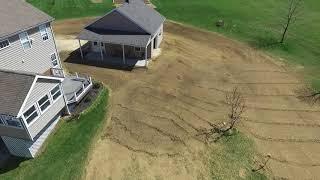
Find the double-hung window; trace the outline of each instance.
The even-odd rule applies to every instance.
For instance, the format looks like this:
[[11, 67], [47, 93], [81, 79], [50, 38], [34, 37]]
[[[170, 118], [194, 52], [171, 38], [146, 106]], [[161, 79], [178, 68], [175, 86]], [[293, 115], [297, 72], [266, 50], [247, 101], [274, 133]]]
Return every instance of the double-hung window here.
[[38, 102], [41, 112], [45, 111], [50, 105], [51, 103], [48, 95], [45, 95], [45, 96], [41, 98]]
[[27, 123], [30, 124], [34, 119], [38, 117], [38, 113], [36, 108], [34, 104], [33, 106], [28, 109], [28, 110], [23, 113], [25, 114], [23, 114], [25, 118]]
[[61, 92], [60, 87], [58, 84], [52, 91], [51, 89], [51, 93], [50, 91], [53, 100], [55, 101], [55, 100], [61, 96]]
[[44, 41], [48, 40], [49, 38], [47, 29], [46, 25], [42, 25], [40, 26], [39, 27], [40, 33], [43, 40]]
[[8, 40], [4, 40], [0, 41], [0, 50], [6, 48], [7, 46], [8, 48], [10, 44]]
[[27, 50], [25, 49], [30, 49], [31, 47], [31, 42], [30, 40], [27, 32], [22, 32], [24, 33], [19, 34], [20, 41], [24, 49]]
[[51, 54], [50, 58], [51, 58], [52, 65], [55, 67], [58, 65], [58, 62], [56, 53], [52, 53], [54, 54]]

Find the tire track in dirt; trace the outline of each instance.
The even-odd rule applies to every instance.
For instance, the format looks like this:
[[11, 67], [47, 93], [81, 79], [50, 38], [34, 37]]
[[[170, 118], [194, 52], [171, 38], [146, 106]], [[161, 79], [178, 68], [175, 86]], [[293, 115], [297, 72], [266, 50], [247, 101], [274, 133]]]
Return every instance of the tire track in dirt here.
[[[292, 94], [276, 94], [278, 95], [272, 94], [260, 94], [246, 93], [242, 92], [243, 95], [248, 96], [260, 96], [265, 97], [263, 96], [268, 97], [296, 97], [296, 95]], [[209, 88], [198, 85], [196, 87], [209, 90], [220, 92], [225, 94], [230, 93], [232, 92], [230, 91], [221, 89], [212, 87]]]
[[[300, 167], [320, 167], [320, 163], [302, 163], [298, 162], [290, 161], [283, 159], [272, 156], [271, 155], [270, 159], [277, 162], [285, 164], [287, 164]], [[263, 157], [263, 155], [259, 153], [257, 153], [259, 156]]]
[[249, 119], [245, 119], [245, 122], [258, 123], [258, 124], [273, 125], [288, 126], [304, 127], [307, 127], [320, 128], [320, 124], [316, 124], [300, 123], [289, 123], [289, 122], [287, 123], [283, 122], [285, 123], [279, 122], [266, 122], [260, 121]]
[[148, 113], [144, 112], [146, 111], [131, 108], [123, 106], [124, 105], [118, 104], [116, 104], [120, 107], [128, 110], [131, 111], [142, 113], [155, 118], [163, 119], [167, 120], [171, 122], [177, 127], [181, 130], [185, 132], [187, 134], [191, 133], [189, 132], [183, 127], [178, 124], [174, 119], [162, 116], [152, 114]]
[[254, 138], [265, 141], [276, 142], [281, 142], [298, 143], [315, 143], [319, 144], [320, 143], [320, 139], [306, 139], [290, 138], [275, 138], [263, 136], [258, 134], [258, 133], [251, 131], [243, 122], [241, 123], [245, 130], [251, 134]]
[[[141, 121], [136, 120], [134, 119], [130, 119], [130, 121], [132, 121], [147, 127], [151, 129], [152, 129], [160, 134], [169, 138], [172, 142], [176, 142], [180, 143], [186, 147], [188, 148], [188, 147], [184, 141], [179, 137], [169, 133], [167, 133], [156, 127]], [[129, 108], [122, 106], [120, 107], [123, 108], [127, 110], [129, 110]], [[120, 121], [120, 119], [116, 117], [113, 117], [118, 121]], [[125, 126], [124, 123], [123, 126]]]
[[174, 157], [181, 156], [181, 157], [183, 156], [179, 153], [156, 153], [150, 152], [146, 150], [142, 149], [137, 149], [127, 145], [123, 143], [118, 139], [114, 137], [108, 137], [109, 140], [120, 145], [120, 146], [124, 147], [133, 152], [138, 153], [142, 153], [152, 157], [160, 157], [164, 156], [169, 157]]
[[[175, 107], [180, 107], [178, 108], [182, 109], [187, 112], [190, 113], [196, 117], [200, 120], [210, 125], [211, 124], [213, 124], [208, 120], [206, 119], [201, 117], [201, 116], [187, 108], [180, 105], [175, 104]], [[154, 98], [161, 102], [166, 103], [163, 99], [154, 95], [143, 92], [142, 93], [142, 94], [153, 97]], [[188, 104], [189, 105], [193, 107], [195, 106]], [[177, 100], [179, 101], [178, 97]]]
[[[184, 104], [187, 104], [193, 107], [196, 107], [203, 110], [210, 112], [217, 112], [211, 109], [208, 109], [201, 106], [196, 105], [185, 101], [172, 94], [161, 92], [162, 93], [168, 96], [170, 96], [176, 99]], [[138, 87], [142, 89], [144, 89], [142, 88], [154, 90], [154, 88], [143, 86], [145, 87]], [[216, 107], [220, 105], [216, 104], [213, 105], [213, 103], [209, 104], [213, 106]], [[142, 93], [146, 94], [147, 93], [143, 91], [140, 93]], [[155, 95], [149, 94], [147, 95], [153, 96]], [[204, 102], [202, 103], [208, 104], [208, 102]]]

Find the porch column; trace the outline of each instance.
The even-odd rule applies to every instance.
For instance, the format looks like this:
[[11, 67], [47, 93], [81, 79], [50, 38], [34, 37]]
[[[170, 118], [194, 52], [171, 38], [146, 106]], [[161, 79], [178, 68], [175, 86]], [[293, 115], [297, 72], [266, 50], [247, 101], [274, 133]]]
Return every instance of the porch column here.
[[78, 40], [80, 48], [79, 47], [80, 50], [82, 60], [83, 58], [83, 54], [81, 44], [81, 40], [79, 38]]
[[122, 43], [122, 50], [123, 60], [123, 64], [126, 64], [125, 55], [124, 43], [123, 45]]
[[148, 57], [147, 55], [148, 51], [147, 50], [148, 44], [145, 48], [145, 67], [149, 66], [148, 65], [148, 58], [146, 57]]
[[104, 60], [102, 48], [101, 43], [103, 42], [98, 42], [98, 44], [100, 48], [101, 60], [103, 61]]

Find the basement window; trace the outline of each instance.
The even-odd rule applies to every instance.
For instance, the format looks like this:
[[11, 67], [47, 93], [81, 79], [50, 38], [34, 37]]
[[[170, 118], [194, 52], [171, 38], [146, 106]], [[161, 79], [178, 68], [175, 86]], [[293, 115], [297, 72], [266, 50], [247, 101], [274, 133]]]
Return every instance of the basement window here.
[[47, 29], [46, 25], [42, 25], [40, 26], [39, 27], [40, 33], [43, 40], [44, 41], [48, 40], [49, 38]]
[[38, 118], [38, 113], [36, 109], [35, 105], [34, 105], [28, 109], [23, 115], [25, 118], [27, 123], [30, 124], [37, 116]]
[[52, 99], [55, 100], [59, 97], [61, 96], [60, 86], [58, 84], [51, 92]]
[[43, 112], [49, 107], [51, 103], [49, 99], [48, 95], [46, 95], [42, 98], [38, 101], [38, 102], [41, 112]]
[[5, 48], [9, 47], [10, 44], [8, 40], [3, 40], [5, 41], [0, 41], [0, 50]]

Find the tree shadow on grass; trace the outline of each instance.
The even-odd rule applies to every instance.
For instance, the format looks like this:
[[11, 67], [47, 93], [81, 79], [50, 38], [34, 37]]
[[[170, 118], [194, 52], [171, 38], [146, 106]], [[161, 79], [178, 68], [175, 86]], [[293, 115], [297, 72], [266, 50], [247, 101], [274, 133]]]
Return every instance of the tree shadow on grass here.
[[13, 156], [10, 156], [6, 161], [4, 164], [3, 168], [0, 168], [0, 174], [3, 174], [10, 171], [15, 169], [19, 167], [21, 163], [25, 161], [30, 160], [30, 158], [25, 158]]
[[283, 48], [284, 44], [279, 43], [279, 42], [275, 37], [269, 36], [258, 36], [254, 38], [254, 40], [249, 42], [250, 45], [258, 49], [273, 49], [281, 47]]

